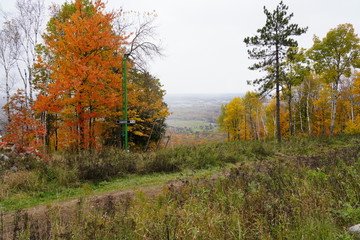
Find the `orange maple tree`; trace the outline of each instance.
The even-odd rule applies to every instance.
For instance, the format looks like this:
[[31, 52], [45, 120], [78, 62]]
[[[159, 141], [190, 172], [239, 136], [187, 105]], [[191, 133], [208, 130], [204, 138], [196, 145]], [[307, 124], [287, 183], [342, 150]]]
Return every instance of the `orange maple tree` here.
[[32, 116], [32, 111], [28, 105], [29, 99], [25, 96], [24, 91], [18, 90], [10, 99], [9, 103], [2, 108], [5, 109], [10, 120], [6, 128], [6, 134], [3, 139], [3, 143], [6, 145], [10, 145], [13, 150], [18, 153], [23, 153], [32, 152], [36, 151], [38, 153], [42, 150], [43, 144], [42, 138], [45, 133], [43, 126]]
[[46, 69], [50, 81], [39, 83], [37, 87], [41, 90], [35, 103], [35, 112], [42, 113], [55, 114], [59, 120], [57, 125], [62, 130], [58, 141], [65, 146], [80, 149], [91, 148], [95, 146], [97, 137], [101, 135], [104, 118], [112, 111], [121, 107], [121, 75], [117, 74], [117, 69], [121, 69], [121, 64], [124, 51], [121, 45], [127, 38], [114, 34], [111, 23], [116, 14], [104, 12], [105, 5], [99, 0], [85, 6], [81, 0], [75, 0], [75, 12], [63, 21], [54, 19], [52, 23], [52, 29], [45, 34], [45, 44], [48, 55], [52, 56], [50, 61], [40, 56], [37, 62], [37, 68]]

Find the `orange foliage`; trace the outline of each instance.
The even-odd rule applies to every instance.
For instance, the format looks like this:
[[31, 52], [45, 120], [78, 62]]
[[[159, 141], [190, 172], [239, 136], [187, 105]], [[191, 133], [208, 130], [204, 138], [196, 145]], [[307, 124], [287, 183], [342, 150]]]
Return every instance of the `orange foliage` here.
[[36, 112], [46, 112], [50, 114], [56, 114], [60, 120], [58, 127], [62, 130], [58, 140], [60, 145], [68, 147], [90, 148], [96, 146], [97, 138], [102, 132], [103, 118], [121, 107], [121, 76], [113, 69], [121, 69], [122, 57], [124, 53], [121, 44], [126, 38], [113, 33], [111, 22], [114, 18], [114, 13], [104, 13], [104, 5], [100, 0], [95, 1], [90, 10], [83, 8], [82, 1], [77, 0], [75, 5], [76, 11], [64, 22], [54, 20], [54, 31], [48, 33], [45, 40], [49, 53], [54, 57], [50, 62], [39, 57], [37, 66], [50, 72], [51, 82], [37, 86], [42, 90], [35, 103]]
[[6, 128], [6, 134], [3, 139], [4, 143], [7, 145], [11, 145], [13, 150], [18, 153], [36, 152], [40, 152], [43, 145], [42, 137], [43, 137], [45, 133], [44, 129], [32, 115], [31, 111], [28, 106], [29, 99], [24, 96], [24, 92], [18, 89], [17, 93], [12, 96], [9, 103], [4, 106], [4, 109], [9, 110], [8, 114], [10, 121]]

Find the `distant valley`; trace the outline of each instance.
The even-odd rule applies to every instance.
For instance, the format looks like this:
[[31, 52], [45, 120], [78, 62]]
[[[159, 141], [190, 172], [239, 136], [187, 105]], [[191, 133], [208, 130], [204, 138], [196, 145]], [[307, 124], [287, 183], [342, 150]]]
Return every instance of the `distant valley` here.
[[232, 98], [244, 95], [240, 93], [238, 94], [233, 93], [231, 94], [167, 94], [165, 97], [165, 102], [167, 103], [172, 114], [168, 117], [167, 121], [169, 126], [175, 126], [178, 124], [175, 122], [194, 121], [201, 121], [209, 123], [216, 123], [218, 117], [221, 111], [221, 106], [228, 103]]
[[219, 131], [217, 120], [221, 112], [221, 106], [228, 103], [235, 97], [244, 95], [240, 93], [238, 94], [169, 94], [165, 96], [165, 101], [168, 105], [169, 109], [172, 114], [167, 118], [166, 123], [168, 126], [167, 135], [172, 137], [170, 146], [173, 146], [187, 144], [193, 145], [208, 142], [213, 142], [224, 141], [227, 137], [225, 133]]

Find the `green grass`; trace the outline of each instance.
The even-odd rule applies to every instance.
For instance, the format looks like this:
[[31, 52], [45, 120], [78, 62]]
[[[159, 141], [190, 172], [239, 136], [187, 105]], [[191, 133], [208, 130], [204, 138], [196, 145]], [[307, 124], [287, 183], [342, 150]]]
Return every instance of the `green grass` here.
[[195, 178], [200, 178], [222, 172], [234, 165], [230, 164], [224, 167], [213, 167], [196, 171], [190, 170], [186, 170], [174, 173], [156, 173], [144, 175], [137, 175], [133, 174], [122, 178], [114, 179], [107, 181], [95, 182], [89, 181], [83, 182], [81, 186], [78, 187], [50, 186], [48, 191], [29, 192], [21, 192], [16, 194], [12, 194], [11, 196], [0, 201], [1, 210], [6, 212], [9, 211], [13, 211], [25, 209], [41, 205], [49, 205], [59, 202], [68, 201], [74, 199], [88, 197], [95, 195], [104, 194], [116, 191], [125, 191], [142, 189], [145, 190], [154, 187], [160, 187], [168, 182], [176, 180], [181, 181], [181, 179], [190, 177]]
[[287, 139], [280, 145], [274, 141], [260, 142], [251, 141], [243, 142], [230, 142], [206, 144], [197, 146], [187, 146], [159, 151], [155, 153], [140, 154], [134, 153], [128, 154], [115, 150], [102, 153], [62, 154], [55, 155], [49, 164], [23, 159], [14, 160], [8, 167], [15, 165], [19, 168], [19, 172], [4, 171], [0, 172], [4, 180], [0, 187], [0, 206], [3, 210], [10, 211], [22, 209], [44, 204], [48, 204], [96, 194], [120, 190], [126, 190], [140, 187], [160, 185], [183, 176], [189, 176], [189, 171], [196, 175], [215, 170], [220, 173], [224, 167], [232, 164], [259, 161], [266, 159], [287, 158], [295, 156], [305, 156], [321, 154], [335, 148], [359, 144], [359, 135], [342, 135], [334, 137], [313, 137], [309, 138], [299, 137]]
[[[297, 137], [286, 139], [280, 145], [274, 141], [260, 142], [255, 141], [214, 143], [195, 146], [187, 146], [159, 151], [154, 153], [133, 153], [129, 154], [116, 150], [101, 153], [63, 154], [54, 155], [49, 164], [45, 164], [29, 159], [14, 159], [7, 167], [15, 165], [19, 168], [18, 172], [7, 171], [1, 170], [0, 174], [2, 178], [0, 186], [0, 207], [2, 211], [13, 211], [41, 205], [51, 205], [58, 202], [116, 191], [132, 190], [159, 187], [169, 181], [177, 180], [209, 177], [226, 171], [235, 164], [239, 166], [246, 166], [243, 172], [253, 172], [249, 177], [255, 179], [258, 173], [250, 170], [253, 168], [261, 170], [272, 162], [285, 161], [292, 161], [303, 162], [310, 165], [316, 169], [305, 170], [301, 172], [317, 183], [329, 179], [326, 165], [320, 165], [327, 161], [329, 166], [339, 163], [331, 161], [335, 155], [340, 159], [345, 158], [352, 147], [360, 145], [360, 135], [341, 135], [333, 137]], [[360, 213], [354, 202], [360, 199], [354, 190], [349, 189], [344, 195], [352, 196], [353, 200], [341, 199], [344, 210], [339, 207], [333, 209], [345, 219]], [[254, 179], [245, 186], [250, 191], [258, 191], [258, 183]], [[259, 181], [268, 178], [273, 176], [262, 175]], [[354, 171], [357, 168], [345, 169], [341, 171]], [[299, 176], [291, 181], [297, 181], [303, 176]], [[314, 188], [306, 191], [319, 191]], [[313, 185], [315, 183], [311, 182], [307, 184]], [[248, 201], [256, 201], [253, 198]], [[235, 191], [233, 188], [228, 191]], [[287, 172], [291, 168], [286, 168]]]
[[[112, 191], [116, 189], [138, 189], [149, 186], [157, 186], [171, 179], [185, 180], [180, 187], [170, 187], [157, 196], [148, 197], [140, 191], [133, 199], [127, 198], [116, 201], [110, 197], [101, 205], [95, 208], [88, 202], [79, 202], [72, 215], [67, 216], [66, 222], [55, 212], [50, 211], [44, 223], [47, 229], [36, 228], [38, 223], [30, 219], [16, 230], [16, 234], [24, 239], [180, 239], [277, 239], [302, 240], [311, 239], [349, 240], [354, 238], [346, 232], [346, 228], [360, 222], [360, 136], [347, 136], [312, 138], [289, 138], [280, 145], [274, 142], [236, 142], [212, 144], [174, 149], [150, 154], [146, 159], [143, 155], [142, 161], [152, 163], [137, 166], [138, 172], [119, 179], [114, 179], [110, 181], [86, 182], [79, 189], [84, 196]], [[161, 170], [152, 164], [157, 163], [165, 169], [169, 170], [169, 166], [164, 163], [169, 162], [172, 167], [176, 166], [177, 172], [145, 174], [139, 175], [146, 165], [148, 171]], [[26, 219], [19, 213], [20, 219]], [[227, 174], [220, 173], [227, 170]], [[212, 178], [215, 173], [217, 178]]]

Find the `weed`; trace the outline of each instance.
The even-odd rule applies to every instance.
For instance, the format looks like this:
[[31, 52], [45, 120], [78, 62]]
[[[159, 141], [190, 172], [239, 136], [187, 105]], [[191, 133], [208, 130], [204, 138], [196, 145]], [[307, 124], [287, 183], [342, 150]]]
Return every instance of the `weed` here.
[[[19, 179], [31, 179], [43, 189], [38, 192], [24, 180], [12, 180], [5, 183], [14, 187], [13, 192], [35, 192], [48, 198], [46, 188], [72, 185], [64, 179], [67, 175], [66, 171], [61, 172], [60, 168], [73, 170], [69, 176], [80, 186], [78, 190], [89, 195], [98, 188], [105, 188], [113, 178], [121, 177], [131, 174], [144, 174], [152, 172], [170, 172], [219, 166], [229, 162], [238, 164], [227, 174], [221, 174], [214, 178], [198, 178], [186, 179], [180, 184], [169, 187], [163, 194], [152, 199], [140, 193], [133, 198], [126, 196], [119, 199], [108, 197], [102, 204], [98, 202], [94, 208], [89, 201], [81, 199], [74, 211], [66, 216], [66, 222], [60, 215], [46, 216], [41, 223], [36, 219], [26, 218], [19, 212], [15, 214], [13, 225], [13, 237], [25, 239], [345, 239], [352, 239], [350, 235], [345, 231], [346, 227], [356, 224], [360, 221], [359, 209], [360, 195], [360, 149], [358, 143], [358, 135], [329, 138], [290, 138], [280, 145], [274, 142], [236, 142], [189, 146], [146, 154], [134, 153], [127, 154], [117, 150], [110, 149], [102, 153], [82, 153], [78, 155], [63, 155], [56, 157], [46, 166], [40, 166], [27, 171], [21, 169], [17, 172], [2, 172], [3, 176], [8, 176], [12, 179], [19, 174]], [[69, 196], [75, 189], [67, 189]], [[96, 172], [95, 166], [104, 171]], [[90, 180], [97, 182], [95, 186]]]

